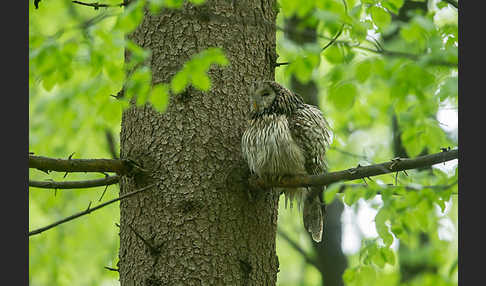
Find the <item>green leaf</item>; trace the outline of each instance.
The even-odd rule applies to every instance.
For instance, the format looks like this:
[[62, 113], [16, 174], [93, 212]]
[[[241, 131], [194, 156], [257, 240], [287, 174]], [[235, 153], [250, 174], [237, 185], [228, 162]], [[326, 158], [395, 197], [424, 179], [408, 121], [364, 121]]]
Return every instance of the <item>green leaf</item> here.
[[136, 96], [137, 101], [135, 102], [138, 106], [142, 105], [147, 101], [151, 87], [150, 88], [151, 82], [151, 72], [150, 68], [144, 66], [135, 70], [127, 82], [126, 87], [126, 97], [129, 98]]
[[366, 200], [369, 200], [375, 197], [377, 193], [377, 189], [371, 188], [366, 188], [364, 195], [364, 197], [362, 197]]
[[324, 200], [326, 204], [331, 204], [334, 199], [341, 188], [341, 187], [343, 183], [337, 183], [333, 184], [324, 191]]
[[329, 46], [324, 52], [324, 56], [329, 63], [336, 64], [341, 63], [343, 62], [345, 57], [344, 56], [343, 52], [339, 45], [334, 44], [334, 45]]
[[349, 206], [353, 205], [355, 203], [362, 197], [363, 197], [364, 190], [361, 188], [357, 189], [347, 189], [344, 193], [344, 202]]
[[192, 78], [192, 82], [194, 86], [195, 87], [200, 90], [204, 91], [208, 91], [209, 90], [211, 85], [210, 78], [205, 74], [197, 73], [199, 74], [195, 74]]
[[355, 281], [357, 275], [356, 268], [347, 268], [343, 274], [342, 279], [343, 277], [343, 282], [345, 282], [347, 284], [349, 284]]
[[396, 262], [395, 254], [393, 250], [387, 247], [382, 247], [384, 248], [380, 248], [381, 253], [384, 258], [386, 262], [393, 266]]
[[127, 33], [133, 31], [141, 22], [143, 18], [143, 9], [145, 1], [139, 0], [134, 3], [125, 7], [124, 12], [118, 18], [116, 25], [116, 27]]
[[386, 259], [385, 258], [382, 254], [381, 249], [383, 248], [378, 248], [376, 247], [372, 250], [374, 251], [370, 251], [371, 261], [372, 262], [379, 267], [382, 268], [384, 267], [386, 263]]
[[183, 91], [188, 83], [189, 83], [189, 76], [187, 75], [188, 71], [183, 69], [174, 75], [171, 81], [170, 85], [173, 92], [177, 94]]
[[348, 109], [352, 107], [354, 103], [355, 98], [357, 95], [357, 89], [354, 83], [348, 82], [349, 83], [340, 84], [336, 86], [332, 86], [329, 91], [329, 101], [334, 104], [336, 108], [341, 109]]
[[381, 208], [378, 212], [375, 218], [375, 223], [377, 232], [382, 239], [386, 247], [388, 247], [392, 244], [394, 239], [392, 234], [390, 233], [387, 224], [386, 226], [386, 221], [390, 219], [389, 218], [391, 214], [389, 210], [385, 208]]
[[366, 265], [364, 266], [359, 267], [358, 274], [359, 272], [359, 278], [361, 282], [359, 285], [374, 285], [374, 282], [376, 278], [376, 270], [371, 266]]
[[416, 157], [422, 151], [424, 146], [423, 141], [423, 132], [424, 134], [423, 128], [422, 129], [419, 124], [419, 126], [407, 126], [404, 130], [402, 134], [402, 141], [405, 148], [410, 157]]
[[373, 21], [378, 28], [383, 29], [387, 27], [391, 22], [391, 15], [384, 9], [380, 7], [376, 6], [372, 6], [370, 9], [371, 16], [373, 20]]
[[212, 64], [218, 64], [225, 67], [229, 62], [220, 48], [209, 48], [199, 53], [194, 55], [190, 60], [186, 62], [181, 70], [173, 76], [170, 85], [173, 92], [177, 94], [183, 91], [188, 84], [193, 84], [195, 88], [206, 92], [211, 87], [210, 79], [206, 73], [208, 71]]
[[152, 87], [151, 93], [149, 98], [150, 102], [158, 111], [162, 113], [165, 112], [169, 102], [169, 86], [166, 84], [161, 83]]
[[439, 94], [439, 98], [441, 102], [445, 101], [447, 98], [452, 97], [457, 97], [458, 93], [458, 78], [456, 77], [449, 77], [440, 88]]
[[383, 6], [384, 7], [390, 11], [396, 14], [398, 14], [400, 9], [403, 5], [404, 4], [404, 0], [386, 0], [381, 2]]
[[366, 60], [359, 62], [355, 67], [355, 76], [358, 81], [358, 82], [363, 83], [367, 80], [371, 73], [371, 72], [373, 65], [370, 60]]
[[438, 9], [441, 9], [448, 6], [448, 4], [444, 1], [438, 1], [436, 5]]
[[287, 69], [287, 74], [293, 74], [299, 81], [303, 83], [307, 83], [312, 77], [312, 73], [318, 66], [320, 62], [320, 57], [319, 53], [311, 52], [304, 52], [293, 59]]

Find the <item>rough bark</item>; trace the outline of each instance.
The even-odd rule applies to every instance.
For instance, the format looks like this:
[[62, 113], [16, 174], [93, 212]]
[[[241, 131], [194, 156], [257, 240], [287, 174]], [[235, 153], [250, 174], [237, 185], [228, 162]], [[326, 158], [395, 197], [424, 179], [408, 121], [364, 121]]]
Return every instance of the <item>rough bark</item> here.
[[130, 200], [121, 201], [119, 269], [120, 285], [275, 285], [278, 267], [275, 245], [278, 197], [275, 192], [255, 193], [250, 198], [247, 185], [248, 168], [241, 158], [240, 139], [245, 127], [248, 101], [247, 89], [254, 80], [274, 79], [275, 45], [275, 1], [220, 1], [216, 0], [197, 7], [186, 3], [181, 10], [165, 10], [159, 15], [145, 14], [143, 22], [129, 38], [152, 52], [150, 61], [154, 82], [169, 82], [171, 78], [191, 56], [209, 47], [222, 47], [230, 63], [228, 67], [212, 67], [209, 72], [212, 83], [210, 91], [204, 93], [190, 87], [183, 95], [172, 95], [166, 113], [160, 114], [149, 106], [138, 107], [132, 106], [123, 113], [121, 136], [121, 158], [134, 160], [150, 171], [148, 175], [133, 177], [123, 176], [121, 182], [121, 195], [154, 182], [158, 186]]

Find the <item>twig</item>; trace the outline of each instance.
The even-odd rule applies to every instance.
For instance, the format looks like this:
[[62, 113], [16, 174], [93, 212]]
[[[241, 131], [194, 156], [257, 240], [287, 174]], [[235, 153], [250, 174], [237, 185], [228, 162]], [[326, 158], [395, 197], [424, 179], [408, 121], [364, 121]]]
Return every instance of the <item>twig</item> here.
[[323, 51], [336, 42], [336, 41], [342, 33], [344, 28], [344, 24], [342, 24], [340, 29], [336, 35], [332, 39], [328, 44], [321, 49], [321, 53]]
[[101, 6], [101, 8], [116, 7], [120, 7], [127, 6], [129, 3], [129, 1], [123, 1], [122, 3], [116, 4], [101, 4], [97, 2], [88, 3], [79, 1], [72, 1], [72, 3], [95, 8], [94, 9], [94, 10], [98, 10]]
[[119, 272], [119, 269], [117, 268], [113, 268], [106, 266], [104, 266], [104, 268], [110, 271]]
[[88, 188], [111, 185], [119, 182], [119, 178], [118, 174], [113, 176], [110, 176], [100, 179], [77, 181], [58, 182], [52, 181], [39, 181], [29, 180], [29, 186], [38, 188], [59, 189], [69, 189]]
[[142, 188], [126, 194], [117, 198], [111, 200], [92, 208], [91, 209], [89, 205], [86, 210], [82, 211], [63, 219], [46, 226], [29, 232], [29, 236], [31, 236], [42, 233], [43, 232], [59, 225], [90, 213], [106, 206], [113, 203], [124, 199], [144, 191], [154, 186], [156, 184], [152, 184], [150, 185]]
[[98, 201], [99, 202], [100, 202], [104, 196], [107, 190], [108, 186], [107, 184]]

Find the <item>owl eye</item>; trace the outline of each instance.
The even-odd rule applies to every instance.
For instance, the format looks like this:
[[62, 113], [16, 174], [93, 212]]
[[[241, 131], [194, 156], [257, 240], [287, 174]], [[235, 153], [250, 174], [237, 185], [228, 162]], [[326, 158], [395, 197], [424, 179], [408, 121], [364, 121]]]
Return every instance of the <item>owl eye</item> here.
[[266, 92], [261, 95], [264, 97], [271, 95], [267, 92]]

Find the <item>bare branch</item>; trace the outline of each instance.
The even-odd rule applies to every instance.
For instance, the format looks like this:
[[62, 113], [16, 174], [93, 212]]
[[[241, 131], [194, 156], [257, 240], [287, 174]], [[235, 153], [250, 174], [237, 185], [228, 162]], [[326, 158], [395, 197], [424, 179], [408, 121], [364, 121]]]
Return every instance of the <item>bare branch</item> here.
[[[353, 180], [395, 172], [423, 167], [445, 162], [458, 158], [458, 149], [455, 150], [445, 151], [439, 153], [431, 154], [410, 159], [408, 158], [396, 158], [388, 162], [366, 166], [358, 166], [358, 167], [336, 172], [331, 172], [320, 175], [296, 176], [288, 176], [283, 178], [278, 182], [265, 183], [261, 178], [250, 178], [250, 186], [262, 189], [265, 189], [272, 186], [277, 187], [285, 187], [289, 188], [317, 186], [325, 186], [336, 182]], [[312, 193], [311, 196], [317, 195], [320, 193]]]
[[34, 168], [46, 172], [50, 171], [69, 172], [115, 172], [121, 175], [126, 174], [137, 168], [140, 169], [135, 163], [129, 160], [105, 159], [58, 159], [40, 156], [36, 156], [29, 154], [29, 168]]
[[29, 186], [32, 187], [42, 188], [55, 189], [69, 189], [88, 188], [111, 185], [119, 182], [119, 178], [118, 174], [113, 176], [110, 176], [100, 179], [77, 181], [58, 182], [52, 181], [39, 181], [29, 180]]
[[129, 193], [101, 204], [97, 206], [92, 208], [88, 207], [86, 210], [82, 211], [63, 219], [46, 226], [29, 232], [29, 236], [31, 236], [42, 233], [43, 232], [59, 225], [90, 213], [106, 206], [113, 203], [124, 199], [144, 191], [154, 186], [156, 184], [152, 184], [150, 185], [142, 188]]
[[90, 7], [92, 7], [95, 9], [93, 10], [98, 10], [101, 6], [101, 8], [116, 7], [120, 7], [127, 6], [129, 3], [129, 1], [123, 1], [122, 3], [116, 4], [101, 4], [97, 2], [88, 3], [79, 1], [72, 1], [72, 3]]

